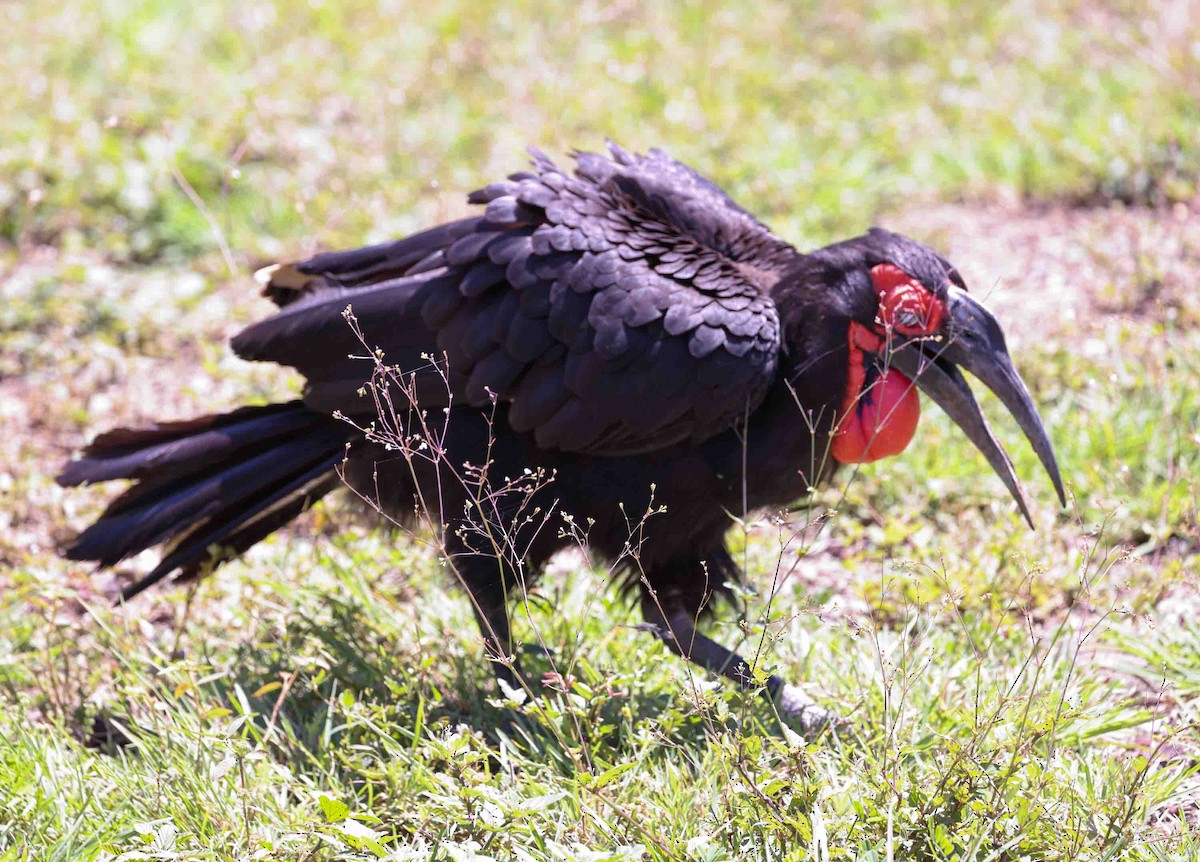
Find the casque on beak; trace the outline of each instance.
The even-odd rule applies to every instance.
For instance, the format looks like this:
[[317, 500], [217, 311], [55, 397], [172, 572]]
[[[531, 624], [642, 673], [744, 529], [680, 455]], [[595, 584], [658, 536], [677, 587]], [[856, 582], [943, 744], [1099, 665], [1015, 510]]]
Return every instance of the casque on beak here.
[[969, 371], [996, 395], [1014, 417], [1049, 475], [1061, 503], [1066, 506], [1066, 498], [1054, 452], [1041, 419], [1023, 381], [1013, 365], [999, 324], [987, 309], [961, 289], [949, 287], [945, 333], [941, 340], [919, 339], [895, 344], [886, 362], [909, 378], [955, 422], [982, 453], [1009, 490], [1032, 529], [1033, 524], [1024, 495], [1009, 458], [996, 439], [959, 368]]

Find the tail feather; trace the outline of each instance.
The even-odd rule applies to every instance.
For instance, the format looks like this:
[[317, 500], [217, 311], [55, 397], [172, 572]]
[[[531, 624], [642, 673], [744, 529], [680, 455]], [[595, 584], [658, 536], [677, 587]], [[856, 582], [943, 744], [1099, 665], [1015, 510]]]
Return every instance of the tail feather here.
[[342, 456], [337, 454], [281, 487], [267, 497], [228, 515], [222, 519], [212, 519], [181, 538], [170, 551], [150, 573], [122, 590], [121, 600], [130, 599], [178, 570], [180, 579], [190, 579], [198, 576], [205, 566], [213, 567], [238, 556], [249, 548], [305, 511], [320, 498], [340, 484], [340, 477], [332, 470]]
[[[83, 451], [83, 459], [69, 463], [59, 476], [59, 485], [72, 485], [98, 479], [83, 474], [101, 463], [136, 452], [149, 454], [147, 450], [159, 444], [197, 442], [203, 432], [220, 430], [231, 425], [239, 426], [240, 433], [246, 433], [251, 425], [249, 420], [285, 414], [294, 425], [299, 401], [290, 401], [259, 407], [240, 407], [228, 413], [217, 413], [195, 418], [156, 424], [140, 429], [114, 429], [96, 437]], [[109, 478], [131, 478], [123, 473], [113, 473]], [[78, 479], [67, 478], [78, 474]]]
[[308, 470], [315, 462], [328, 460], [331, 446], [336, 447], [344, 441], [344, 434], [332, 439], [325, 435], [270, 449], [176, 489], [171, 485], [170, 493], [153, 495], [134, 506], [125, 507], [117, 514], [105, 513], [101, 520], [81, 533], [67, 553], [68, 559], [99, 560], [102, 565], [112, 565], [122, 559], [178, 535], [194, 522], [216, 516], [226, 510], [258, 495], [294, 474], [297, 469]]
[[175, 489], [185, 487], [197, 476], [209, 475], [212, 469], [258, 451], [273, 443], [302, 435], [307, 431], [328, 424], [329, 418], [316, 412], [300, 410], [301, 402], [295, 401], [282, 404], [241, 408], [230, 413], [181, 422], [163, 423], [144, 429], [119, 429], [102, 434], [84, 450], [82, 458], [67, 465], [57, 479], [60, 485], [69, 486], [119, 479], [140, 480], [111, 502], [105, 512], [106, 518], [139, 504], [147, 504], [149, 497], [162, 498]]
[[195, 575], [203, 565], [230, 559], [291, 519], [337, 485], [336, 466], [354, 432], [345, 424], [294, 401], [139, 430], [121, 429], [101, 436], [61, 473], [58, 481], [65, 486], [127, 477], [138, 481], [113, 501], [98, 520], [79, 535], [65, 553], [72, 560], [93, 560], [107, 567], [154, 545], [175, 540], [174, 545], [150, 575], [126, 592], [132, 594], [178, 570]]

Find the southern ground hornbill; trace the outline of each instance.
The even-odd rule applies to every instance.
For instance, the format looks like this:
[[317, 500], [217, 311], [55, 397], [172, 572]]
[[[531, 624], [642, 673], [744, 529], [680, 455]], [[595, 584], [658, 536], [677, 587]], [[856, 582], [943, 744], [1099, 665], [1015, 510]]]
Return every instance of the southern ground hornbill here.
[[[972, 372], [1012, 412], [1063, 498], [1052, 446], [991, 313], [969, 296], [955, 267], [923, 244], [880, 230], [803, 255], [735, 204], [715, 184], [657, 151], [641, 157], [612, 146], [607, 156], [579, 152], [573, 173], [535, 152], [531, 169], [469, 195], [480, 212], [397, 241], [269, 268], [260, 277], [280, 311], [232, 339], [238, 356], [295, 367], [308, 381], [301, 400], [100, 435], [59, 477], [64, 486], [128, 478], [134, 481], [68, 549], [69, 558], [109, 565], [154, 545], [168, 545], [158, 567], [123, 592], [126, 599], [167, 576], [196, 577], [279, 528], [343, 481], [403, 524], [428, 515], [440, 531], [448, 559], [473, 600], [485, 645], [501, 678], [515, 683], [507, 605], [561, 547], [581, 539], [640, 591], [643, 615], [674, 652], [750, 686], [748, 663], [694, 629], [714, 594], [726, 592], [739, 573], [723, 542], [732, 514], [791, 504], [842, 464], [868, 462], [903, 450], [915, 434], [921, 390], [952, 417], [987, 458], [1029, 518], [1017, 479], [958, 369]], [[810, 728], [829, 718], [800, 689], [773, 675], [765, 686], [783, 710]]]

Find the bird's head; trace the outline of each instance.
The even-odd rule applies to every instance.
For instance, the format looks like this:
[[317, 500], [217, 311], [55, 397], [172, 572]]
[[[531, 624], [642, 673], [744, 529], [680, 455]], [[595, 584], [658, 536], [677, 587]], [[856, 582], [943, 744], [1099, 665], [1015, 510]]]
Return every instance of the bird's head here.
[[1047, 471], [1061, 501], [1065, 496], [1053, 449], [1034, 404], [1009, 355], [1003, 331], [991, 313], [968, 293], [959, 272], [943, 257], [925, 245], [885, 230], [873, 229], [867, 234], [817, 251], [805, 259], [797, 283], [804, 286], [804, 308], [786, 325], [804, 346], [808, 364], [829, 370], [828, 382], [838, 385], [836, 417], [832, 417], [829, 455], [840, 463], [864, 463], [901, 452], [912, 441], [919, 417], [918, 389], [944, 410], [978, 448], [1009, 489], [1027, 520], [1031, 517], [1010, 460], [994, 436], [960, 370], [966, 370], [986, 385], [1013, 415]]

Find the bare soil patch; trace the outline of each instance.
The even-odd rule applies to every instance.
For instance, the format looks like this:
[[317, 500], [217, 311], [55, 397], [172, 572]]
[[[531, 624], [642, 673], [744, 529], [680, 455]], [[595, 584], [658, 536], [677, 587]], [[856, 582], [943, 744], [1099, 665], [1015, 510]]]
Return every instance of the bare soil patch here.
[[1128, 316], [1193, 325], [1200, 323], [1200, 298], [1195, 288], [1200, 265], [1200, 200], [1163, 210], [1117, 206], [1099, 208], [939, 205], [900, 212], [885, 220], [885, 226], [924, 240], [940, 250], [961, 270], [969, 287], [993, 308], [1014, 340], [1050, 338], [1102, 326], [1106, 316]]

